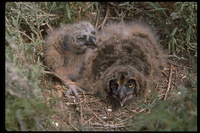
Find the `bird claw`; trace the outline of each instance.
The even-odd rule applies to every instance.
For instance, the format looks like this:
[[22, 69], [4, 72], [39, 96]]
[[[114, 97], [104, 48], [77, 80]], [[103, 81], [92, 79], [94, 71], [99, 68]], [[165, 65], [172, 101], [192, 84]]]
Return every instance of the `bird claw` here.
[[71, 97], [70, 94], [72, 94], [77, 98], [75, 99], [80, 100], [80, 97], [77, 91], [82, 92], [83, 92], [85, 91], [75, 85], [69, 85], [69, 89], [66, 91], [65, 96], [69, 98]]

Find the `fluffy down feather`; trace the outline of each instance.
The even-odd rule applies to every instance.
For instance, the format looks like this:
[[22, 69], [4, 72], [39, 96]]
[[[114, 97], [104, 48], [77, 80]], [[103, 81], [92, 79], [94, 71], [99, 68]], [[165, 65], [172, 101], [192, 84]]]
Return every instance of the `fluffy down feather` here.
[[[130, 23], [125, 23], [109, 24], [105, 27], [103, 31], [100, 31], [97, 35], [98, 50], [95, 53], [94, 57], [80, 77], [77, 81], [79, 85], [89, 92], [97, 93], [104, 99], [108, 97], [109, 99], [113, 99], [122, 105], [131, 99], [138, 95], [145, 97], [146, 93], [158, 82], [162, 70], [166, 63], [164, 58], [163, 53], [156, 36], [148, 26], [134, 22]], [[132, 90], [128, 89], [127, 85], [130, 79], [135, 82], [135, 86]], [[117, 87], [114, 84], [115, 89], [112, 89], [110, 83], [111, 80], [115, 80]]]

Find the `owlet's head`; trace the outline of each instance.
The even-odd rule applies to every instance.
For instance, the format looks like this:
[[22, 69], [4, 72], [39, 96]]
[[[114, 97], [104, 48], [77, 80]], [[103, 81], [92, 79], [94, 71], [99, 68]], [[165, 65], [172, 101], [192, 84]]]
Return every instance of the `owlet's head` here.
[[96, 48], [97, 45], [96, 40], [96, 32], [94, 27], [88, 22], [82, 22], [75, 24], [75, 27], [74, 36], [71, 37], [74, 39], [74, 47], [82, 49], [86, 49], [88, 47], [93, 49]]
[[120, 102], [120, 104], [122, 107], [124, 103], [129, 100], [133, 98], [136, 93], [137, 87], [136, 80], [133, 78], [126, 77], [126, 75], [124, 74], [119, 74], [119, 77], [112, 79], [109, 81], [109, 88], [111, 96]]
[[110, 97], [115, 99], [118, 103], [119, 102], [122, 107], [127, 101], [128, 101], [134, 98], [134, 96], [138, 93], [139, 89], [139, 85], [136, 79], [137, 77], [137, 71], [134, 69], [128, 66], [117, 66], [110, 69], [107, 71], [106, 72], [104, 83], [107, 91], [108, 92]]

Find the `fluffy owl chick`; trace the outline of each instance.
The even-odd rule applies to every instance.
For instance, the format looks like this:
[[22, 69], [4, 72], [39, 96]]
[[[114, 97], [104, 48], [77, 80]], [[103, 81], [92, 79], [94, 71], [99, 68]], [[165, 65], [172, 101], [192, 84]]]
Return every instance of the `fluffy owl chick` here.
[[48, 66], [54, 70], [56, 74], [60, 77], [63, 82], [69, 89], [66, 93], [67, 97], [69, 94], [73, 92], [76, 97], [79, 98], [77, 91], [78, 90], [82, 90], [77, 86], [75, 81], [81, 71], [88, 63], [88, 62], [91, 58], [96, 48], [96, 32], [94, 28], [90, 23], [86, 22], [79, 22], [81, 23], [63, 25], [59, 28], [53, 31], [48, 35], [46, 39], [45, 52], [45, 61]]
[[91, 83], [84, 81], [83, 78], [78, 81], [82, 86], [90, 91], [97, 92], [102, 98], [108, 97], [116, 101], [122, 105], [133, 99], [136, 95], [140, 95], [144, 96], [157, 82], [161, 74], [162, 69], [165, 64], [165, 62], [162, 51], [155, 35], [148, 26], [134, 22], [130, 23], [124, 23], [110, 24], [105, 27], [103, 31], [99, 32], [97, 35], [98, 49], [95, 53], [95, 57], [88, 66], [88, 68], [83, 75], [87, 81], [92, 81]]

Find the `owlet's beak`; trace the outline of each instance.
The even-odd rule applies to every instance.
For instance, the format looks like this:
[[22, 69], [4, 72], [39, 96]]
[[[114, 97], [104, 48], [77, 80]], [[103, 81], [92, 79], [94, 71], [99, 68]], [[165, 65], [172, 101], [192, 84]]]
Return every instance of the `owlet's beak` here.
[[96, 37], [92, 36], [89, 37], [89, 42], [92, 44], [96, 45], [97, 44], [96, 39]]
[[92, 36], [89, 36], [89, 38], [87, 38], [86, 43], [87, 46], [93, 49], [97, 47], [96, 37]]
[[81, 34], [77, 36], [78, 41], [83, 44], [90, 48], [95, 49], [97, 46], [96, 38], [95, 35], [89, 34], [90, 35], [85, 34], [83, 35]]

